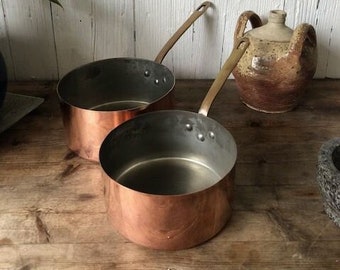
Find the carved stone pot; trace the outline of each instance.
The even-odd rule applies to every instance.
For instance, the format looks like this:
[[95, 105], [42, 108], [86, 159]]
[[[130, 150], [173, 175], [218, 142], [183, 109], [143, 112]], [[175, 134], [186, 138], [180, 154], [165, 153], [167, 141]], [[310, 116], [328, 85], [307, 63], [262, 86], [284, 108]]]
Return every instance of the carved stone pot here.
[[[238, 20], [234, 35], [235, 40], [240, 37], [245, 36], [249, 38], [250, 44], [237, 66], [233, 72], [238, 88], [241, 100], [249, 107], [256, 110], [271, 113], [276, 113], [290, 111], [298, 104], [299, 100], [303, 94], [307, 84], [313, 77], [316, 70], [317, 62], [317, 47], [316, 34], [313, 26], [305, 23], [298, 25], [294, 31], [285, 25], [286, 13], [282, 10], [274, 10], [269, 13], [268, 23], [264, 25], [258, 15], [251, 11], [247, 11], [241, 14]], [[253, 29], [245, 33], [245, 29], [249, 20]]]
[[340, 227], [340, 138], [333, 138], [322, 145], [319, 153], [318, 160], [317, 182], [318, 182], [323, 201], [323, 205], [325, 211], [329, 217], [336, 225]]

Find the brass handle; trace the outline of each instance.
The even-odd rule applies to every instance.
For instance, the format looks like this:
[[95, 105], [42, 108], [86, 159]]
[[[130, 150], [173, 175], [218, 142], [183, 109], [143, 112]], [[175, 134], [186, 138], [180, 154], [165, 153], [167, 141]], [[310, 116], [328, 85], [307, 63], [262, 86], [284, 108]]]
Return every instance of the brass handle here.
[[249, 45], [249, 41], [248, 38], [242, 37], [236, 41], [233, 49], [229, 57], [224, 64], [213, 83], [210, 88], [202, 103], [198, 113], [207, 116], [207, 115], [212, 103], [220, 90], [221, 90], [224, 84], [235, 67], [243, 55]]
[[183, 24], [173, 35], [167, 42], [163, 47], [156, 57], [154, 61], [157, 63], [162, 63], [163, 60], [169, 51], [175, 44], [177, 41], [186, 31], [201, 15], [205, 13], [205, 12], [209, 7], [212, 3], [208, 1], [206, 1], [201, 4], [192, 14]]

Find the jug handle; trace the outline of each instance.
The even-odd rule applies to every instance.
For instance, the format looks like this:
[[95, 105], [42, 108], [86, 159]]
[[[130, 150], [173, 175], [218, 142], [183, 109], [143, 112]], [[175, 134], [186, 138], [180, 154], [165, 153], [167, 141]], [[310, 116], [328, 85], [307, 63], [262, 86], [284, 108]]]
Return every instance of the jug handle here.
[[244, 31], [249, 20], [253, 28], [256, 28], [262, 26], [262, 22], [260, 18], [255, 12], [251, 11], [245, 11], [239, 16], [235, 30], [234, 35], [234, 41], [236, 41], [244, 35]]
[[317, 45], [316, 33], [314, 27], [311, 25], [306, 23], [302, 23], [296, 27], [294, 31], [290, 41], [289, 50], [290, 54], [295, 56], [298, 57], [301, 55], [305, 42], [308, 42], [314, 49]]

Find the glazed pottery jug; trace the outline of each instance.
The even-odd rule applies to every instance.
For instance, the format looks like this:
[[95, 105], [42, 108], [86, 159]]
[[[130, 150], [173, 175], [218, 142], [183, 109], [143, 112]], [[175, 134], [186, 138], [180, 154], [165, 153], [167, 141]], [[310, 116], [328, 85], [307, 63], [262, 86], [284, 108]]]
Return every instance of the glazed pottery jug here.
[[[269, 15], [267, 24], [263, 25], [262, 21], [258, 15], [251, 11], [243, 12], [240, 16], [237, 23], [234, 35], [235, 40], [243, 36], [248, 37], [250, 42], [249, 46], [233, 72], [242, 102], [251, 108], [263, 112], [274, 113], [290, 111], [298, 104], [299, 100], [303, 94], [307, 84], [313, 77], [316, 70], [317, 60], [317, 47], [316, 34], [312, 25], [305, 23], [298, 25], [294, 31], [285, 25], [286, 12], [282, 10], [272, 10]], [[249, 20], [253, 29], [245, 33], [246, 27]]]

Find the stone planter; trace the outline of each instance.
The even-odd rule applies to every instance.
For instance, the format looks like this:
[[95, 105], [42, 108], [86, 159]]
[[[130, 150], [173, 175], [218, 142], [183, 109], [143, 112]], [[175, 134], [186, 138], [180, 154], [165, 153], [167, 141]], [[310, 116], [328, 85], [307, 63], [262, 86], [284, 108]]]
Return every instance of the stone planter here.
[[340, 138], [335, 138], [328, 141], [322, 145], [319, 153], [318, 160], [317, 182], [318, 182], [323, 201], [325, 211], [329, 217], [333, 220], [336, 225], [340, 227]]

